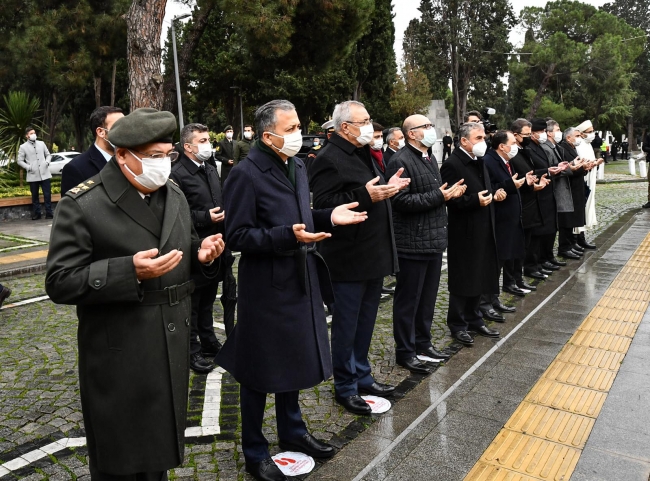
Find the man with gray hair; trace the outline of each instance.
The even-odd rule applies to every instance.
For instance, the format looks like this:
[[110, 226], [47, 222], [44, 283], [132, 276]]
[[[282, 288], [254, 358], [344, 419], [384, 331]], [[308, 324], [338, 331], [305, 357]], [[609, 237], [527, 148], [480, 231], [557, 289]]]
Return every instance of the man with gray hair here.
[[384, 153], [383, 161], [385, 166], [387, 166], [392, 156], [399, 150], [405, 146], [405, 138], [402, 131], [400, 127], [393, 127], [388, 130], [386, 138], [387, 147]]
[[336, 105], [333, 116], [335, 132], [322, 150], [310, 171], [310, 181], [316, 209], [330, 208], [343, 203], [358, 202], [360, 210], [368, 211], [368, 220], [362, 224], [336, 229], [336, 236], [323, 242], [320, 250], [330, 269], [334, 294], [332, 329], [332, 357], [335, 385], [335, 399], [348, 410], [356, 414], [370, 414], [371, 408], [358, 394], [387, 395], [394, 391], [394, 387], [376, 382], [372, 375], [368, 354], [379, 304], [384, 276], [399, 272], [393, 232], [390, 198], [409, 184], [410, 180], [400, 178], [404, 169], [400, 169], [385, 183], [372, 161], [368, 145], [373, 137], [372, 120], [363, 104], [355, 101], [348, 101]]
[[[316, 243], [330, 237], [334, 227], [364, 222], [367, 213], [351, 211], [359, 205], [355, 203], [312, 211], [306, 168], [297, 155], [302, 145], [301, 125], [294, 106], [286, 100], [274, 100], [260, 107], [255, 114], [257, 138], [247, 156], [231, 172], [224, 186], [225, 209], [228, 214], [225, 220], [225, 231], [233, 250], [241, 251], [239, 267], [238, 321], [215, 361], [231, 373], [240, 384], [240, 404], [242, 424], [242, 446], [247, 471], [259, 480], [287, 480], [270, 456], [267, 442], [262, 431], [267, 393], [274, 393], [279, 445], [282, 450], [303, 452], [318, 459], [334, 456], [334, 448], [310, 435], [302, 419], [299, 402], [299, 390], [310, 388], [329, 378], [333, 373], [323, 301], [332, 302], [331, 287], [324, 262], [315, 247]], [[336, 227], [337, 236], [343, 227]]]

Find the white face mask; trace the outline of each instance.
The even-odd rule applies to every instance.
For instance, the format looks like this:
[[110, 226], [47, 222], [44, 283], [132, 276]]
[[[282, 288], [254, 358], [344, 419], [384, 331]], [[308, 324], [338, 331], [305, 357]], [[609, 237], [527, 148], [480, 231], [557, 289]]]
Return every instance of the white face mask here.
[[[358, 142], [363, 146], [369, 144], [372, 140], [374, 133], [374, 128], [372, 124], [368, 124], [360, 127], [360, 132], [359, 136], [355, 136]], [[355, 135], [350, 132], [353, 136]]]
[[558, 131], [557, 131], [555, 132], [554, 133], [554, 141], [557, 143], [561, 142], [563, 137], [563, 136], [562, 132]]
[[382, 139], [378, 139], [372, 142], [371, 147], [374, 150], [378, 151], [382, 149], [383, 145], [383, 141]]
[[233, 132], [229, 132], [227, 134], [226, 132], [226, 137], [229, 141], [230, 140], [233, 138]]
[[437, 138], [437, 134], [436, 129], [432, 127], [432, 128], [424, 130], [424, 135], [422, 139], [420, 141], [424, 146], [428, 148], [430, 147], [436, 142]]
[[547, 136], [546, 132], [543, 132], [539, 134], [538, 138], [538, 142], [541, 144], [545, 143], [547, 140]]
[[587, 138], [586, 136], [585, 141], [591, 143], [595, 138], [595, 133], [592, 132], [592, 133], [587, 134]]
[[29, 136], [29, 140], [33, 142], [36, 141], [37, 137], [37, 135], [36, 134], [32, 134]]
[[161, 159], [145, 158], [140, 159], [133, 152], [129, 150], [132, 156], [134, 157], [142, 163], [142, 174], [136, 175], [125, 163], [124, 165], [127, 170], [133, 175], [136, 181], [149, 190], [156, 190], [165, 185], [169, 177], [171, 170], [171, 158], [167, 156]]
[[474, 144], [472, 148], [472, 152], [475, 156], [479, 157], [483, 157], [485, 154], [487, 150], [487, 145], [485, 141], [481, 141], [476, 144]]
[[573, 142], [574, 146], [576, 146], [576, 147], [582, 144], [583, 139], [580, 137], [578, 137], [576, 136]]
[[248, 131], [245, 131], [244, 134], [244, 138], [248, 140], [252, 139], [253, 133]]
[[212, 153], [211, 147], [209, 143], [205, 143], [201, 144], [189, 144], [198, 148], [198, 152], [194, 154], [200, 161], [205, 162], [211, 157]]
[[401, 139], [399, 140], [398, 141], [398, 149], [400, 149], [404, 147], [405, 145], [405, 139]]
[[517, 145], [515, 144], [514, 144], [510, 147], [510, 151], [505, 154], [507, 155], [508, 159], [510, 159], [514, 158], [518, 153], [519, 149]]
[[297, 132], [283, 136], [281, 136], [272, 132], [267, 132], [270, 134], [277, 137], [283, 138], [284, 142], [283, 147], [279, 149], [274, 145], [271, 147], [279, 152], [284, 154], [289, 157], [293, 157], [299, 152], [301, 148], [303, 143], [302, 134], [300, 130], [295, 131]]

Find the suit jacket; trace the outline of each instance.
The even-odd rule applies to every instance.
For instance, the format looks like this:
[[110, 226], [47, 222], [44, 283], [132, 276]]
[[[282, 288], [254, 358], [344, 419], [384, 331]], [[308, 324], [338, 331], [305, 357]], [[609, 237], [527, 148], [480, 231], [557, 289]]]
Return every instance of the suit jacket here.
[[384, 166], [388, 167], [389, 162], [393, 155], [397, 153], [397, 151], [394, 151], [389, 147], [388, 146], [384, 152], [383, 157]]
[[494, 225], [494, 202], [484, 207], [480, 206], [477, 193], [486, 190], [493, 194], [489, 173], [482, 158], [473, 159], [460, 148], [456, 148], [440, 169], [443, 181], [451, 185], [463, 178], [467, 189], [464, 196], [447, 201], [448, 219], [448, 257], [449, 273], [448, 278], [449, 292], [456, 295], [473, 297], [483, 294], [499, 294], [499, 275], [498, 258]]
[[[543, 225], [535, 228], [533, 232], [536, 235], [547, 235], [554, 234], [557, 230], [557, 206], [554, 193], [553, 179], [550, 173], [547, 177], [551, 179], [551, 184], [547, 185], [545, 188], [538, 192], [538, 196]], [[534, 166], [535, 172], [539, 179], [544, 173], [548, 174], [548, 168], [553, 165], [543, 148], [539, 145], [531, 141], [531, 143], [525, 149], [526, 153]]]
[[[80, 394], [90, 460], [99, 471], [115, 475], [151, 471], [161, 471], [180, 465], [183, 460], [189, 372], [189, 355], [191, 270], [212, 268], [199, 265], [197, 251], [201, 243], [192, 226], [189, 207], [181, 190], [171, 182], [151, 195], [151, 203], [149, 207], [124, 176], [114, 158], [100, 173], [84, 183], [84, 187], [71, 189], [62, 197], [55, 214], [47, 263], [46, 292], [55, 303], [77, 305]], [[156, 247], [162, 255], [178, 248], [185, 253], [179, 265], [161, 277], [138, 283], [133, 262], [133, 254]], [[180, 292], [173, 287], [187, 283]]]
[[389, 199], [373, 203], [367, 190], [366, 183], [376, 177], [380, 177], [378, 184], [386, 184], [371, 159], [368, 146], [358, 148], [337, 134], [333, 134], [326, 146], [321, 150], [316, 160], [312, 165], [309, 172], [314, 208], [333, 208], [344, 203], [359, 202], [358, 211], [367, 211], [368, 219], [360, 224], [337, 227], [335, 236], [321, 242], [319, 248], [329, 267], [332, 280], [344, 282], [363, 281], [380, 278], [398, 271], [397, 256], [394, 239], [391, 204]]
[[[239, 150], [240, 148], [238, 142], [234, 140], [230, 141], [223, 139], [217, 145], [215, 155], [214, 153], [215, 158], [221, 162], [221, 181], [223, 186], [231, 170], [238, 162], [240, 157]], [[228, 161], [233, 160], [235, 164], [229, 165]]]
[[226, 236], [232, 249], [242, 252], [238, 267], [238, 310], [237, 323], [216, 359], [216, 363], [231, 373], [239, 383], [260, 392], [284, 392], [310, 388], [329, 378], [332, 372], [328, 333], [320, 286], [331, 289], [323, 260], [316, 251], [308, 252], [314, 245], [299, 244], [292, 229], [293, 224], [305, 224], [308, 232], [331, 231], [331, 209], [311, 210], [306, 168], [300, 159], [295, 158], [295, 188], [275, 160], [267, 153], [254, 146], [247, 157], [231, 173], [224, 186]]
[[[490, 177], [491, 185], [494, 192], [503, 187], [507, 195], [505, 200], [498, 202], [494, 201], [495, 219], [495, 234], [498, 252], [500, 260], [521, 259], [525, 258], [525, 240], [523, 228], [521, 196], [512, 179], [510, 172], [503, 160], [495, 150], [490, 150], [483, 158]], [[511, 165], [512, 172], [514, 176], [515, 170]]]
[[64, 193], [99, 173], [108, 163], [103, 155], [94, 143], [87, 150], [73, 159], [62, 168], [61, 192]]

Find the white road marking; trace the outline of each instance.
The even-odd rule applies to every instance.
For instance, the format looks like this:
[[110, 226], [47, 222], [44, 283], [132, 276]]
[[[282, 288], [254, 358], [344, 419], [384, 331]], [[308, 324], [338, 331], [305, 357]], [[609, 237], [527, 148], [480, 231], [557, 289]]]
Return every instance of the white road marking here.
[[45, 295], [46, 296], [41, 296], [12, 303], [4, 305], [0, 310], [4, 310], [6, 309], [18, 307], [34, 303], [43, 301], [49, 299], [49, 296]]

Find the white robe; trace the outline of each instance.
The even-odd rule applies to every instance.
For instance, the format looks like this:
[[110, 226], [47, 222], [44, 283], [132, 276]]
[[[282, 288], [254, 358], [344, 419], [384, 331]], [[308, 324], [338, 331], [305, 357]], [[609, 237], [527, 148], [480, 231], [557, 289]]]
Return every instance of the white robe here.
[[[579, 227], [574, 229], [574, 233], [577, 234], [586, 230], [586, 229], [597, 225], [596, 208], [595, 195], [596, 191], [597, 169], [593, 169], [586, 175], [586, 181], [590, 191], [590, 193], [586, 203], [585, 222], [586, 222], [585, 227]], [[596, 159], [592, 145], [584, 141], [575, 149], [580, 157], [590, 160], [596, 160]]]

